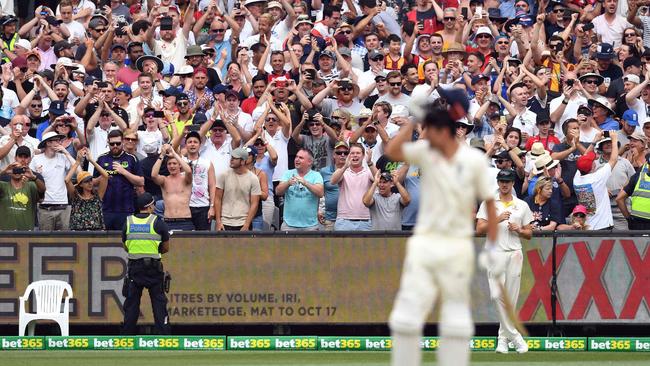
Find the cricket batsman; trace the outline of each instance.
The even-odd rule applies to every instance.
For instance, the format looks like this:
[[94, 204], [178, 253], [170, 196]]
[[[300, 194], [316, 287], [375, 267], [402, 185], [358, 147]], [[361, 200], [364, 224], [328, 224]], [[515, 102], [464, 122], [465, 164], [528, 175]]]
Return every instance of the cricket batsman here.
[[[422, 357], [420, 345], [424, 324], [436, 301], [440, 297], [440, 307], [438, 364], [444, 366], [464, 366], [469, 364], [469, 342], [474, 331], [470, 308], [470, 283], [474, 269], [474, 225], [473, 212], [477, 202], [485, 201], [488, 222], [487, 233], [488, 251], [486, 255], [490, 257], [497, 233], [497, 224], [493, 188], [488, 173], [488, 161], [481, 152], [459, 142], [456, 138], [456, 121], [466, 115], [469, 105], [465, 91], [460, 88], [440, 91], [447, 104], [446, 109], [434, 108], [413, 102], [411, 109], [417, 117], [413, 124], [401, 128], [397, 136], [388, 143], [385, 152], [391, 160], [408, 162], [421, 168], [422, 189], [418, 217], [413, 236], [408, 239], [400, 286], [389, 321], [393, 342], [391, 361], [392, 366], [420, 366]], [[421, 123], [423, 130], [421, 138], [411, 143], [415, 123]]]
[[[495, 203], [498, 225], [498, 235], [497, 246], [493, 255], [497, 261], [496, 265], [503, 270], [496, 275], [489, 264], [486, 264], [491, 297], [495, 302], [499, 313], [500, 323], [496, 353], [508, 353], [509, 348], [508, 344], [512, 342], [518, 353], [524, 353], [528, 351], [527, 344], [508, 316], [505, 304], [505, 295], [511, 304], [516, 304], [519, 295], [523, 260], [521, 238], [528, 239], [532, 238], [532, 227], [533, 215], [527, 203], [513, 196], [512, 192], [516, 174], [513, 169], [502, 169], [497, 175], [499, 191], [495, 198]], [[482, 202], [477, 213], [477, 234], [485, 234], [489, 226], [486, 210], [487, 205]], [[502, 289], [507, 290], [504, 294]]]

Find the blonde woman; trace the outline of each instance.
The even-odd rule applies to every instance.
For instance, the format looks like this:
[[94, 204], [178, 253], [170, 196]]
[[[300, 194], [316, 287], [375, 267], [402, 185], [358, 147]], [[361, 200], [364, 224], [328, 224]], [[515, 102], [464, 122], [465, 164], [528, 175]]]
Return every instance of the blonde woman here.
[[553, 189], [552, 180], [550, 177], [545, 176], [538, 179], [534, 187], [533, 196], [526, 197], [526, 200], [533, 214], [532, 226], [534, 231], [554, 231], [561, 219], [560, 208], [552, 205], [551, 198]]

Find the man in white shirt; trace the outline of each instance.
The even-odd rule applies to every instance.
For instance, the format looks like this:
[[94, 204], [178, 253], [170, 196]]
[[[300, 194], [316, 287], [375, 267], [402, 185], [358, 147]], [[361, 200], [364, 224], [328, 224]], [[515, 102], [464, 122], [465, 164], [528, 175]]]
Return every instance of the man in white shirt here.
[[41, 142], [38, 146], [44, 153], [34, 156], [30, 164], [30, 168], [34, 173], [39, 173], [43, 176], [46, 188], [44, 199], [38, 208], [38, 214], [39, 229], [43, 231], [62, 230], [68, 230], [71, 210], [68, 204], [68, 195], [64, 179], [75, 160], [66, 149], [62, 146], [60, 140], [65, 137], [54, 132], [45, 133]]
[[28, 135], [31, 124], [29, 117], [22, 115], [18, 115], [13, 117], [9, 124], [9, 134], [5, 135], [0, 138], [0, 171], [13, 162], [15, 157], [17, 148], [21, 146], [29, 147], [32, 157], [39, 143], [39, 141]]
[[[171, 26], [167, 23], [161, 24], [161, 19], [170, 19], [165, 15], [161, 18], [150, 19], [153, 25], [149, 27], [145, 35], [147, 44], [153, 50], [155, 55], [160, 55], [163, 61], [172, 63], [176, 69], [180, 69], [186, 63], [185, 58], [187, 47], [189, 43], [190, 32], [194, 23], [195, 1], [190, 1], [188, 7], [185, 11], [185, 16], [183, 22], [183, 26], [180, 30], [176, 21], [171, 21]], [[161, 25], [160, 34], [160, 40], [154, 39], [155, 29]], [[171, 7], [169, 11], [176, 11], [177, 7]], [[152, 15], [157, 13], [152, 11]]]
[[403, 93], [402, 92], [402, 74], [398, 71], [395, 70], [388, 73], [387, 76], [388, 88], [389, 92], [378, 99], [378, 101], [385, 101], [389, 103], [394, 106], [397, 105], [402, 105], [408, 109], [410, 106], [411, 97]]
[[610, 160], [599, 169], [595, 170], [595, 166], [596, 154], [592, 151], [593, 145], [591, 145], [587, 153], [578, 158], [576, 165], [578, 169], [574, 178], [574, 190], [579, 203], [587, 208], [587, 225], [594, 230], [610, 229], [613, 225], [613, 220], [608, 190], [607, 189], [607, 182], [618, 160], [618, 136], [615, 132], [610, 134], [612, 144]]
[[592, 22], [594, 25], [594, 31], [601, 36], [601, 42], [610, 44], [614, 47], [619, 47], [622, 43], [622, 36], [625, 29], [632, 26], [626, 19], [625, 17], [621, 16], [616, 13], [618, 4], [618, 0], [606, 0], [602, 3], [603, 5], [604, 13], [594, 18]]
[[526, 141], [528, 137], [532, 137], [538, 134], [538, 131], [536, 125], [537, 115], [527, 107], [528, 97], [527, 86], [523, 83], [518, 83], [510, 87], [510, 102], [516, 114], [508, 116], [509, 121], [512, 121], [512, 126], [518, 128], [522, 133], [522, 140]]

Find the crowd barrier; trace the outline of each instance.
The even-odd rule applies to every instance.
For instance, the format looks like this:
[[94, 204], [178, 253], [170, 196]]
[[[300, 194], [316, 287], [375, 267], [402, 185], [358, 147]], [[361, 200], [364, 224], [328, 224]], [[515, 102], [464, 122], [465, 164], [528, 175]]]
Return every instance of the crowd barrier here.
[[[164, 267], [173, 275], [168, 307], [172, 324], [386, 324], [398, 286], [406, 239], [406, 233], [366, 233], [299, 234], [175, 233], [171, 241], [171, 250], [164, 258]], [[650, 323], [650, 255], [647, 232], [557, 232], [540, 235], [524, 243], [524, 266], [517, 312], [524, 323]], [[18, 298], [30, 282], [46, 279], [63, 280], [71, 284], [74, 292], [70, 317], [71, 324], [119, 324], [123, 318], [121, 289], [126, 266], [125, 254], [118, 232], [53, 233], [33, 232], [0, 232], [0, 324], [18, 324]], [[473, 318], [478, 323], [493, 323], [498, 320], [494, 305], [490, 300], [485, 272], [476, 272], [472, 287]], [[142, 324], [153, 323], [147, 295], [142, 298]], [[480, 251], [482, 239], [476, 238], [476, 250]], [[430, 322], [435, 322], [437, 314], [431, 314]]]
[[[181, 351], [379, 351], [390, 351], [392, 347], [391, 337], [281, 336], [144, 336], [94, 336], [64, 337], [48, 336], [46, 337], [0, 337], [0, 350], [54, 350], [110, 350], [114, 351], [149, 350], [164, 351], [168, 350]], [[529, 351], [572, 352], [650, 352], [650, 338], [567, 337], [526, 337]], [[475, 352], [485, 351], [494, 352], [496, 348], [497, 337], [474, 337], [469, 342], [470, 349]], [[439, 345], [439, 337], [423, 337], [419, 346], [425, 351], [435, 351]]]

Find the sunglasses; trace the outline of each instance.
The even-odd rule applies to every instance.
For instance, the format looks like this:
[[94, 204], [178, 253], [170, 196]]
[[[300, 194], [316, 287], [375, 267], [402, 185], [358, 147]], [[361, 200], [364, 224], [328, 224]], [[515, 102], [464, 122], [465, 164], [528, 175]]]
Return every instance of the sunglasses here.
[[42, 108], [42, 104], [33, 104], [32, 103], [31, 108]]
[[400, 82], [389, 82], [389, 85], [392, 86], [400, 86], [403, 84]]
[[269, 122], [276, 122], [279, 120], [275, 118], [267, 118], [266, 121]]
[[210, 32], [213, 33], [222, 33], [226, 31], [226, 29], [211, 29]]
[[309, 123], [309, 127], [320, 126], [321, 124], [317, 122], [313, 122], [315, 123]]
[[255, 141], [254, 146], [264, 146], [264, 143], [262, 142], [256, 142]]
[[469, 126], [461, 123], [457, 123], [456, 125], [456, 129], [457, 128], [469, 129]]
[[510, 43], [507, 41], [498, 41], [497, 44], [504, 44], [506, 45]]
[[189, 105], [189, 102], [188, 101], [185, 101], [181, 102], [177, 102], [176, 104], [179, 106], [185, 106]]
[[553, 12], [556, 13], [563, 13], [564, 11], [564, 9], [554, 9]]
[[478, 39], [493, 38], [489, 35], [485, 34], [479, 34], [481, 35], [477, 35], [476, 38]]
[[347, 151], [336, 151], [335, 154], [340, 156], [344, 156], [349, 155], [349, 152]]
[[627, 33], [626, 32], [625, 37], [629, 37], [636, 36], [636, 33]]
[[227, 131], [224, 129], [220, 128], [217, 128], [210, 130], [214, 133], [224, 133]]
[[580, 218], [584, 218], [587, 216], [583, 213], [575, 213], [574, 216]]
[[154, 116], [154, 114], [152, 113], [146, 113], [144, 116], [144, 117], [149, 118], [153, 118]]
[[340, 90], [343, 91], [349, 91], [353, 90], [353, 87], [351, 86], [343, 86], [345, 87], [340, 87]]
[[455, 17], [444, 17], [444, 19], [443, 17], [444, 21], [452, 21], [456, 19]]
[[385, 60], [384, 59], [384, 57], [382, 56], [377, 56], [372, 58], [371, 59], [371, 60], [376, 62], [381, 61]]
[[122, 144], [122, 142], [109, 142], [109, 145], [112, 146], [121, 146]]
[[341, 116], [336, 116], [333, 115], [329, 118], [336, 120], [342, 119], [341, 118]]
[[583, 81], [583, 84], [598, 84], [598, 81], [594, 79], [587, 79]]
[[353, 32], [350, 30], [344, 30], [346, 31], [342, 31], [339, 33], [346, 34], [350, 34]]
[[96, 32], [102, 33], [106, 31], [106, 28], [98, 28], [94, 29]]

